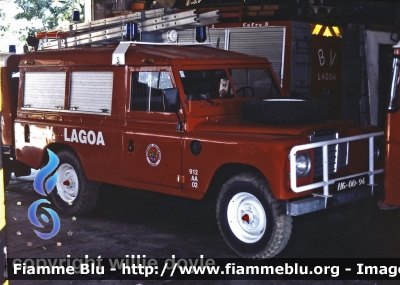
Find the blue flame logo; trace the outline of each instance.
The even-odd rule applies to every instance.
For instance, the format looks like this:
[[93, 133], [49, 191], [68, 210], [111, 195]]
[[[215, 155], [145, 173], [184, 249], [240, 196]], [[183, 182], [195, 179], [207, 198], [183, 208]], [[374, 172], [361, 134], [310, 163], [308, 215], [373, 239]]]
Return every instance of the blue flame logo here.
[[[42, 233], [36, 230], [33, 231], [41, 238], [44, 239], [49, 239], [53, 237], [59, 232], [60, 228], [60, 220], [56, 212], [49, 208], [43, 207], [41, 208], [43, 209], [49, 213], [53, 221], [53, 230], [49, 233]], [[48, 200], [44, 199], [40, 199], [36, 201], [29, 207], [28, 212], [28, 217], [31, 223], [36, 226], [42, 228], [44, 227], [39, 221], [36, 216], [37, 209], [40, 203], [46, 203], [51, 204]], [[49, 222], [49, 218], [44, 214], [42, 214], [41, 217], [44, 222], [47, 223]]]
[[[55, 186], [58, 178], [58, 173], [56, 172], [52, 175], [51, 175], [56, 169], [59, 163], [59, 159], [52, 151], [48, 149], [47, 151], [49, 155], [49, 160], [48, 164], [39, 171], [34, 180], [33, 185], [35, 191], [41, 195], [46, 196], [51, 193]], [[49, 208], [41, 207], [49, 214], [53, 221], [53, 230], [49, 233], [42, 233], [34, 229], [34, 231], [40, 238], [45, 239], [49, 239], [55, 236], [59, 232], [60, 228], [60, 221], [59, 217], [56, 212]], [[44, 227], [37, 218], [36, 213], [38, 208], [41, 203], [51, 204], [48, 200], [44, 199], [40, 199], [31, 204], [28, 210], [28, 217], [30, 221], [34, 226], [42, 228]], [[45, 214], [41, 214], [41, 218], [45, 223], [49, 223], [49, 219]]]
[[[47, 149], [48, 154], [49, 156], [49, 160], [48, 164], [39, 171], [34, 180], [33, 186], [35, 191], [43, 196], [47, 196], [52, 191], [56, 184], [58, 177], [58, 173], [56, 172], [46, 180], [46, 177], [52, 173], [57, 167], [59, 163], [59, 159], [58, 158], [51, 150]], [[42, 186], [45, 181], [45, 188], [47, 192], [47, 194]]]

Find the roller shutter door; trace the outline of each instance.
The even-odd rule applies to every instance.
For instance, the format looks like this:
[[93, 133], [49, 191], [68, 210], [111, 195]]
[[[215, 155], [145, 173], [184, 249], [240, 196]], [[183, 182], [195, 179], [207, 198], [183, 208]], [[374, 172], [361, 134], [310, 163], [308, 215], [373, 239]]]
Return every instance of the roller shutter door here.
[[255, 56], [266, 57], [270, 62], [280, 82], [282, 82], [283, 72], [283, 61], [285, 33], [285, 27], [266, 27], [264, 28], [238, 28], [230, 29], [229, 38], [229, 50], [243, 53]]
[[111, 115], [112, 92], [113, 86], [113, 72], [72, 72], [71, 79], [71, 87], [70, 110], [74, 110], [77, 112], [99, 113], [107, 115]]
[[23, 108], [40, 109], [50, 109], [55, 110], [61, 108], [63, 108], [64, 104], [65, 93], [66, 77], [66, 72], [26, 72], [24, 82], [24, 89]]

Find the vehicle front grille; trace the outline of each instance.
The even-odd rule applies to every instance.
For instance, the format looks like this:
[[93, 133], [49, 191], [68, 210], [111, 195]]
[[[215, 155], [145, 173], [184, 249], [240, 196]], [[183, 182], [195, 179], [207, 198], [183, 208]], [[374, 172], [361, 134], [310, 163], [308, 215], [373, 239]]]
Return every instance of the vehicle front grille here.
[[[347, 165], [348, 163], [348, 143], [339, 143], [341, 144], [328, 145], [328, 174], [336, 173], [338, 169]], [[335, 139], [339, 139], [339, 134], [334, 130], [323, 130], [314, 132], [310, 136], [310, 142], [318, 142]], [[314, 149], [314, 177], [321, 177], [323, 174], [323, 166], [322, 147]]]

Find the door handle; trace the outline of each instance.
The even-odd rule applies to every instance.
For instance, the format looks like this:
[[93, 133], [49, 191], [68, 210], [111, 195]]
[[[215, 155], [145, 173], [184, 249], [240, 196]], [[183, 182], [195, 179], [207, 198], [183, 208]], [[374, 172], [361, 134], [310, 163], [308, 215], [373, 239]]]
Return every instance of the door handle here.
[[129, 140], [128, 147], [128, 152], [133, 152], [134, 150], [134, 141], [133, 140]]

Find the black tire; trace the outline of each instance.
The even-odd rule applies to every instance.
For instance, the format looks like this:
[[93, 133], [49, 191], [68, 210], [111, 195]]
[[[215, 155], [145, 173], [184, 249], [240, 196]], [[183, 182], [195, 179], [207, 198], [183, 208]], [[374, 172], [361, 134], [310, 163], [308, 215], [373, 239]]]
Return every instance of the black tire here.
[[301, 99], [284, 98], [278, 98], [276, 99], [251, 99], [243, 102], [242, 111], [242, 115], [244, 119], [256, 122], [278, 124], [298, 124], [319, 123], [328, 120], [328, 106], [326, 102], [318, 99], [309, 99], [305, 100]]
[[67, 150], [63, 150], [56, 153], [60, 161], [58, 167], [58, 175], [59, 175], [56, 187], [51, 193], [54, 204], [65, 213], [71, 215], [82, 215], [92, 211], [96, 204], [98, 196], [99, 183], [90, 181], [85, 177], [84, 172], [78, 157], [73, 153]]
[[[243, 173], [232, 177], [223, 185], [218, 198], [216, 211], [218, 224], [223, 237], [229, 246], [242, 257], [251, 258], [270, 258], [278, 254], [286, 245], [290, 237], [292, 225], [292, 218], [286, 214], [284, 205], [274, 198], [271, 193], [268, 183], [261, 177], [252, 173]], [[241, 208], [241, 219], [231, 213], [238, 213]], [[262, 211], [264, 211], [265, 223], [261, 222], [264, 220]], [[253, 230], [256, 228], [257, 232]]]

